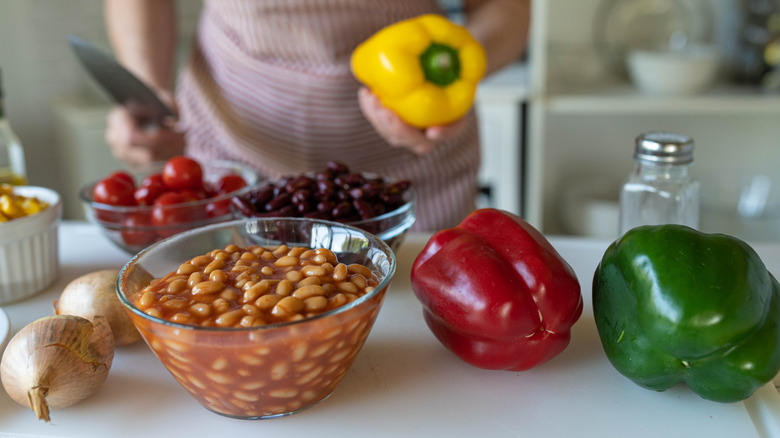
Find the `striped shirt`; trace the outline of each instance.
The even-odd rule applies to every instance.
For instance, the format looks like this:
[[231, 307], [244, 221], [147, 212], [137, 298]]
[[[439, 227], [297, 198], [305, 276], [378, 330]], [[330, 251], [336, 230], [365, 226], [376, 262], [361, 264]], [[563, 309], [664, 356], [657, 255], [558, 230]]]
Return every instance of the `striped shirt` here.
[[476, 119], [473, 111], [468, 115], [469, 127], [457, 138], [440, 144], [427, 156], [419, 156], [403, 148], [392, 147], [381, 138], [362, 114], [357, 101], [358, 82], [350, 72], [349, 59], [354, 48], [382, 27], [413, 16], [439, 11], [436, 0], [205, 0], [191, 56], [179, 79], [177, 91], [182, 123], [186, 133], [188, 154], [202, 160], [227, 159], [247, 163], [258, 169], [263, 176], [272, 178], [323, 169], [328, 160], [342, 161], [355, 171], [372, 172], [388, 178], [410, 180], [418, 194], [416, 231], [434, 231], [456, 225], [475, 207], [476, 179], [480, 158]]

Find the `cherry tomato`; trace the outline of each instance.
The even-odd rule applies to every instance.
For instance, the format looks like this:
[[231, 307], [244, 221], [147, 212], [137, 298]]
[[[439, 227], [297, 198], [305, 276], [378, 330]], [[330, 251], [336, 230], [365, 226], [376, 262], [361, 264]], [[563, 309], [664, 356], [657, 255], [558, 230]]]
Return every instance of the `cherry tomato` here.
[[141, 182], [140, 186], [148, 186], [152, 185], [166, 187], [161, 173], [156, 173], [146, 176]]
[[93, 197], [95, 202], [112, 205], [128, 206], [135, 205], [134, 190], [134, 186], [119, 178], [113, 178], [109, 177], [98, 182], [93, 191]]
[[117, 178], [128, 183], [129, 184], [133, 186], [135, 186], [135, 181], [133, 177], [127, 172], [125, 171], [119, 170], [111, 173], [107, 178]]
[[230, 205], [231, 199], [229, 198], [208, 203], [205, 208], [207, 216], [210, 218], [225, 216], [230, 215], [231, 213]]
[[151, 229], [152, 223], [149, 215], [140, 211], [135, 213], [130, 213], [122, 222], [123, 229], [121, 233], [122, 238], [126, 245], [134, 247], [145, 247], [155, 242], [158, 238], [157, 233]]
[[214, 186], [213, 191], [218, 195], [230, 193], [240, 189], [247, 186], [246, 181], [240, 175], [232, 174], [228, 174], [221, 177]]
[[168, 188], [175, 190], [180, 190], [193, 189], [198, 190], [202, 188], [203, 184], [203, 173], [200, 164], [196, 161], [190, 158], [182, 156], [177, 156], [167, 161], [163, 168], [162, 175], [163, 181]]
[[162, 182], [161, 177], [158, 182], [152, 182], [145, 184], [143, 184], [135, 190], [134, 197], [138, 205], [153, 205], [154, 201], [161, 195], [167, 191], [167, 189]]
[[[204, 219], [206, 216], [205, 210], [201, 207], [185, 206], [176, 207], [176, 204], [182, 204], [189, 201], [182, 193], [176, 192], [166, 192], [158, 197], [155, 201], [151, 216], [151, 221], [154, 226], [166, 227], [177, 224], [186, 224]], [[158, 232], [159, 236], [166, 237], [187, 229], [186, 225], [185, 227], [179, 227], [167, 228]]]
[[208, 194], [203, 190], [182, 190], [178, 192], [183, 195], [187, 200], [187, 202], [200, 201], [208, 198]]

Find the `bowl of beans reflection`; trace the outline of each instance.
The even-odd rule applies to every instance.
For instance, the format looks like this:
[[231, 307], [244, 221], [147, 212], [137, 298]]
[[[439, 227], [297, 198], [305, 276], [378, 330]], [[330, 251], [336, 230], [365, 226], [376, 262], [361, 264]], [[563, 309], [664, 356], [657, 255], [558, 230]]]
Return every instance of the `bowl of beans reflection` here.
[[270, 217], [299, 217], [329, 220], [357, 227], [375, 235], [390, 245], [396, 251], [416, 219], [416, 192], [409, 181], [394, 181], [375, 174], [354, 172], [342, 163], [329, 162], [324, 170], [317, 172], [289, 176], [264, 182], [253, 189], [232, 199], [231, 208], [235, 218]]
[[118, 296], [147, 344], [161, 362], [186, 391], [208, 410], [233, 418], [262, 419], [286, 416], [316, 405], [333, 393], [359, 353], [374, 324], [396, 268], [395, 254], [386, 243], [362, 229], [329, 221], [300, 218], [256, 218], [231, 221], [184, 232], [156, 243], [138, 253], [121, 269], [117, 282]]

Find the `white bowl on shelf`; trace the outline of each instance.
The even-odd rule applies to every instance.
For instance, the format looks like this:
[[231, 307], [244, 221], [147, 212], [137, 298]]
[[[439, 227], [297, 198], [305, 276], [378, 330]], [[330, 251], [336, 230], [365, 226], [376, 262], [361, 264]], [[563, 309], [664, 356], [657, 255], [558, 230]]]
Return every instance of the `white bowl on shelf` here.
[[629, 75], [633, 83], [643, 94], [658, 95], [691, 95], [700, 94], [709, 90], [715, 85], [718, 79], [721, 67], [721, 58], [717, 49], [706, 46], [697, 46], [678, 51], [670, 51], [632, 50], [628, 53], [627, 60]]
[[49, 204], [47, 208], [37, 213], [0, 224], [0, 305], [21, 300], [37, 293], [49, 286], [56, 280], [59, 268], [58, 239], [58, 229], [62, 214], [61, 197], [57, 192], [47, 188], [28, 186], [18, 186], [14, 188], [14, 193], [27, 197], [34, 197]]

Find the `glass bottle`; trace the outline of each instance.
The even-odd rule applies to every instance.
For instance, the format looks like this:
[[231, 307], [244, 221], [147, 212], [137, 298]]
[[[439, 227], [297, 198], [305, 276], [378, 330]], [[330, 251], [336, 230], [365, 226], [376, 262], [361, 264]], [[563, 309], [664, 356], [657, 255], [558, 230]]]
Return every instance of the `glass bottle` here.
[[7, 183], [19, 185], [27, 184], [27, 177], [24, 154], [21, 142], [15, 134], [5, 116], [3, 104], [3, 96], [2, 77], [0, 74], [0, 184]]
[[619, 230], [621, 235], [632, 228], [642, 225], [651, 225], [671, 223], [682, 224], [694, 228], [698, 228], [700, 203], [700, 183], [690, 177], [690, 167], [693, 160], [694, 142], [689, 136], [668, 132], [650, 132], [637, 136], [634, 157], [635, 164], [633, 170], [622, 187], [620, 198]]

